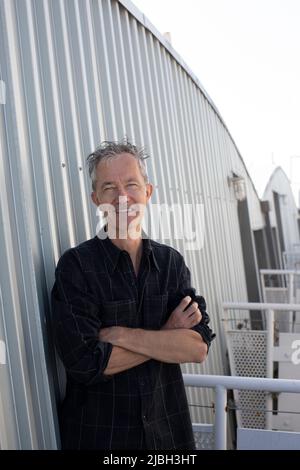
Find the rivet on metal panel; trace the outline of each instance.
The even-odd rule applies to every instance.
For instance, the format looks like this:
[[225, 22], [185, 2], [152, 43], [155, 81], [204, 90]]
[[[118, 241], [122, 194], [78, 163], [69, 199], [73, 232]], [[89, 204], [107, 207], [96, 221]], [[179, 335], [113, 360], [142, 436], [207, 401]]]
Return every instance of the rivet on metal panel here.
[[67, 166], [66, 165], [63, 161], [61, 164], [61, 165], [63, 168]]
[[79, 167], [79, 171], [82, 171], [82, 167], [80, 165]]
[[2, 80], [0, 80], [0, 104], [6, 104], [6, 89], [5, 82]]

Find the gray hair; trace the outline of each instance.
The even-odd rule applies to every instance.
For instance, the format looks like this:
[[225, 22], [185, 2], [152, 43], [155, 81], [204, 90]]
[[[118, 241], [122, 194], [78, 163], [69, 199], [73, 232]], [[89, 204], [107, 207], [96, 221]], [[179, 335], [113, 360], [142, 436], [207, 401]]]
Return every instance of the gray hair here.
[[127, 153], [132, 155], [137, 161], [142, 175], [144, 179], [145, 183], [148, 183], [148, 179], [145, 161], [149, 156], [145, 152], [144, 148], [139, 148], [129, 142], [127, 138], [123, 139], [125, 140], [119, 142], [109, 141], [103, 141], [87, 158], [87, 163], [90, 177], [92, 181], [92, 187], [94, 191], [96, 188], [96, 171], [98, 164], [102, 161], [119, 156], [120, 154]]

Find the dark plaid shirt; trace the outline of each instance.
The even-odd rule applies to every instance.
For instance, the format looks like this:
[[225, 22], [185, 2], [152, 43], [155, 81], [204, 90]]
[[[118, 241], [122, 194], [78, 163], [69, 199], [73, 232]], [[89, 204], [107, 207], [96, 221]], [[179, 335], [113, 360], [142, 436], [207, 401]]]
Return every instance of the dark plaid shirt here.
[[180, 253], [172, 248], [148, 239], [143, 239], [143, 254], [138, 276], [136, 276], [129, 254], [118, 248], [107, 238], [103, 240], [97, 237], [67, 251], [59, 261], [56, 272], [56, 280], [52, 293], [53, 320], [57, 347], [67, 372], [67, 390], [60, 412], [61, 436], [63, 449], [194, 449], [194, 442], [189, 411], [180, 366], [152, 360], [110, 377], [103, 375], [112, 351], [112, 344], [99, 341], [98, 333], [101, 328], [115, 326], [159, 330], [184, 296], [190, 295], [198, 302], [203, 317], [199, 325], [194, 328], [209, 345], [213, 335], [207, 324], [208, 320], [204, 298], [196, 295], [190, 284], [190, 274]]

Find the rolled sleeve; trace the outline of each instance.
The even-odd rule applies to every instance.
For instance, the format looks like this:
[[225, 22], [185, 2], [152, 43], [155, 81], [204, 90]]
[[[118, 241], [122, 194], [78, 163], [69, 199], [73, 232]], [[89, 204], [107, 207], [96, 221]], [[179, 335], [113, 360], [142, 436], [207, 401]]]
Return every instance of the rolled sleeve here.
[[101, 327], [100, 308], [91, 294], [88, 290], [87, 284], [77, 256], [75, 250], [70, 250], [63, 255], [58, 264], [55, 275], [56, 280], [51, 295], [53, 329], [57, 349], [68, 374], [75, 381], [87, 385], [92, 385], [110, 379], [102, 373], [107, 366], [112, 349], [112, 344], [99, 341], [99, 331]]
[[208, 347], [209, 350], [211, 343], [216, 336], [208, 325], [210, 321], [210, 317], [206, 310], [206, 302], [203, 296], [196, 295], [196, 290], [191, 285], [191, 278], [190, 271], [186, 265], [182, 256], [180, 254], [181, 258], [180, 267], [179, 273], [180, 272], [178, 285], [178, 289], [175, 297], [173, 300], [170, 313], [175, 309], [180, 302], [184, 297], [189, 296], [197, 303], [200, 311], [202, 315], [201, 321], [195, 326], [191, 328], [193, 330], [199, 333]]
[[188, 294], [186, 294], [191, 296], [196, 303], [197, 301], [199, 309], [202, 315], [202, 317], [200, 323], [192, 328], [193, 330], [198, 332], [200, 334], [207, 345], [209, 350], [212, 341], [216, 336], [208, 325], [210, 321], [210, 318], [206, 310], [206, 303], [204, 297], [195, 295]]

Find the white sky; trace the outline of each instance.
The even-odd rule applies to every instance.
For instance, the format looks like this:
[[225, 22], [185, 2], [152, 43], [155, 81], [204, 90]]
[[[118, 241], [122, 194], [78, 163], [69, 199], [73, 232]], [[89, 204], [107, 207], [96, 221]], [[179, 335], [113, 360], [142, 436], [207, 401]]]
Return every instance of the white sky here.
[[219, 110], [240, 151], [260, 196], [274, 168], [280, 164], [290, 179], [295, 193], [300, 189], [300, 0], [133, 0], [134, 4], [143, 12], [161, 33], [171, 32], [172, 45], [199, 79]]

